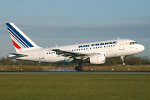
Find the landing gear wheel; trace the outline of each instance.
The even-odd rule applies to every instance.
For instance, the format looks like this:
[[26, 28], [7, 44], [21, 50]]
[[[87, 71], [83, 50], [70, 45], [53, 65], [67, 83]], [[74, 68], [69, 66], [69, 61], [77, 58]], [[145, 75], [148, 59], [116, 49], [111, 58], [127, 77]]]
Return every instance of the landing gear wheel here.
[[76, 65], [75, 70], [80, 71], [82, 71], [82, 67], [80, 62], [78, 65], [77, 63], [77, 67]]
[[123, 63], [123, 66], [125, 66], [125, 63]]
[[78, 70], [78, 66], [77, 67], [76, 65], [75, 70]]
[[77, 66], [76, 65], [75, 70], [80, 71], [82, 71], [82, 67], [81, 66]]

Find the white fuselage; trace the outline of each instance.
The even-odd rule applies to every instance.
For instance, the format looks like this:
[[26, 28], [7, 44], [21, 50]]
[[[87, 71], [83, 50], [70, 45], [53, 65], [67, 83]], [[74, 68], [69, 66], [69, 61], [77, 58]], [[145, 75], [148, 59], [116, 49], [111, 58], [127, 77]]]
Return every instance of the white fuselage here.
[[[65, 57], [61, 55], [59, 55], [52, 49], [58, 49], [69, 52], [84, 54], [88, 54], [89, 55], [99, 53], [104, 53], [106, 54], [106, 58], [122, 56], [128, 55], [132, 55], [143, 51], [144, 50], [144, 46], [140, 44], [137, 44], [135, 41], [126, 39], [117, 39], [119, 40], [102, 41], [98, 42], [88, 43], [72, 45], [56, 47], [48, 48], [39, 48], [35, 50], [32, 50], [23, 52], [19, 52], [19, 54], [22, 54], [27, 55], [29, 56], [21, 57], [17, 58], [17, 59], [33, 61], [42, 62], [48, 62], [52, 63], [57, 62], [70, 62], [72, 61], [70, 57]], [[81, 59], [80, 56], [79, 59]]]

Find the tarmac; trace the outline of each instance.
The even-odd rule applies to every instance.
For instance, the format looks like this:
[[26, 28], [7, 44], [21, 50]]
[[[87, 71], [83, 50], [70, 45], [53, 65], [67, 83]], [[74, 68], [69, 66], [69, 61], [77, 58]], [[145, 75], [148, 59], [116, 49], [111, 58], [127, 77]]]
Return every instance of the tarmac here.
[[150, 74], [150, 71], [0, 71], [0, 74]]

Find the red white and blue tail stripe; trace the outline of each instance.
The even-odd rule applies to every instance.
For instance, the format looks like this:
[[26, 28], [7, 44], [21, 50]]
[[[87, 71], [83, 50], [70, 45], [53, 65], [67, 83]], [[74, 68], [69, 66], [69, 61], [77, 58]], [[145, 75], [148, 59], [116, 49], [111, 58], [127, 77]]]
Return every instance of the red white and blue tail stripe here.
[[16, 52], [17, 50], [22, 51], [19, 49], [24, 49], [38, 47], [33, 41], [29, 38], [16, 26], [12, 23], [6, 23], [8, 31], [9, 31], [11, 38], [15, 48], [16, 48]]

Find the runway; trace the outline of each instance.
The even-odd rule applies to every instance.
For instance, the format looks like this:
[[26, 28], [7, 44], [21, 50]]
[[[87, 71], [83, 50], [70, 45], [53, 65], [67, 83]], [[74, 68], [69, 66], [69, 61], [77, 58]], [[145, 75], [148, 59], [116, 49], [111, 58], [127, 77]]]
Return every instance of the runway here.
[[0, 74], [150, 74], [150, 71], [80, 71], [82, 72], [76, 71], [0, 71]]

